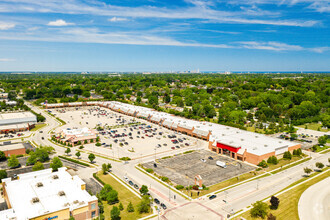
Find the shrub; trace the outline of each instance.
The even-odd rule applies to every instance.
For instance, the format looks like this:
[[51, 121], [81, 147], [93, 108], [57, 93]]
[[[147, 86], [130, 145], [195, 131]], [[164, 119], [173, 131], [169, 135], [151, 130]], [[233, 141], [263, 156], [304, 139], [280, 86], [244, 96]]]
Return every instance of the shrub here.
[[162, 181], [167, 182], [169, 181], [169, 178], [164, 176], [162, 176], [161, 179]]
[[268, 158], [267, 163], [270, 164], [274, 164], [274, 165], [278, 164], [278, 159], [274, 156], [272, 156]]
[[98, 147], [102, 146], [101, 145], [100, 141], [99, 143], [98, 141], [95, 145]]
[[121, 202], [118, 207], [120, 211], [124, 210], [123, 204]]
[[268, 166], [267, 162], [264, 160], [263, 160], [257, 165], [263, 168], [267, 168]]
[[6, 170], [0, 170], [0, 182], [1, 184], [1, 179], [7, 178], [7, 174]]
[[148, 168], [145, 170], [149, 173], [153, 173], [153, 169], [149, 168]]
[[177, 185], [174, 187], [178, 190], [180, 190], [184, 188], [184, 186], [182, 185]]
[[83, 149], [85, 147], [83, 146], [79, 146], [79, 149]]
[[193, 185], [192, 188], [194, 190], [198, 190], [199, 186], [197, 185]]
[[292, 153], [291, 155], [290, 151], [285, 151], [287, 152], [284, 152], [283, 158], [291, 160], [292, 158]]
[[130, 161], [132, 159], [128, 157], [123, 157], [119, 159], [125, 161]]

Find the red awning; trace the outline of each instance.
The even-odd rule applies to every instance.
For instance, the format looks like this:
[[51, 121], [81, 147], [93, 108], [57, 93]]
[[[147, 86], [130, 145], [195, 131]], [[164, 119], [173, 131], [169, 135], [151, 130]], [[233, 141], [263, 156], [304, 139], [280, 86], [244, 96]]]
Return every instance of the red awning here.
[[237, 153], [238, 151], [241, 147], [237, 148], [226, 145], [225, 144], [217, 143], [217, 147], [224, 149], [226, 149], [232, 152], [233, 152]]

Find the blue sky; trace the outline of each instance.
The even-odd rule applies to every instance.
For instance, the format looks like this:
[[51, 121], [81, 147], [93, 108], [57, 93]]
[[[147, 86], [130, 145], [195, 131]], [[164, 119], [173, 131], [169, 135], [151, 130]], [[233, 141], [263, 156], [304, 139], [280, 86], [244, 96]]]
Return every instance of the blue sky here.
[[203, 71], [330, 71], [330, 31], [329, 26], [330, 0], [164, 0], [0, 0], [0, 71], [171, 71], [192, 70], [199, 69]]

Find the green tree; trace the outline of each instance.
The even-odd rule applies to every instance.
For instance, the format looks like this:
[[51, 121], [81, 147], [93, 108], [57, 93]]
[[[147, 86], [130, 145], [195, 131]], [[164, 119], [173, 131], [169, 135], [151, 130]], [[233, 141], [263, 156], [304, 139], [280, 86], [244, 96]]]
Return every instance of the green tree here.
[[263, 219], [267, 216], [269, 207], [268, 206], [267, 204], [261, 201], [257, 201], [257, 202], [251, 205], [253, 206], [252, 209], [251, 208], [250, 213], [251, 217], [255, 218], [259, 217]]
[[9, 159], [8, 160], [8, 167], [12, 168], [17, 167], [18, 167], [20, 163], [19, 162], [19, 161], [16, 156], [17, 155], [11, 155]]
[[107, 199], [106, 199], [109, 204], [113, 204], [117, 202], [118, 202], [118, 192], [115, 190], [111, 190], [107, 195]]
[[52, 160], [51, 164], [50, 162], [50, 167], [51, 167], [53, 171], [58, 171], [58, 167], [59, 168], [63, 166], [62, 162], [58, 157], [54, 157]]
[[36, 163], [37, 162], [37, 158], [35, 153], [34, 152], [30, 152], [30, 155], [27, 160], [26, 164], [28, 165], [32, 165]]
[[1, 179], [7, 178], [7, 174], [6, 170], [0, 170], [0, 182], [1, 184]]
[[148, 195], [144, 195], [142, 198], [141, 202], [138, 205], [138, 212], [141, 213], [146, 213], [150, 212], [150, 199]]
[[313, 170], [307, 167], [306, 168], [305, 166], [304, 171], [307, 175], [308, 177], [309, 175], [312, 171]]
[[44, 165], [40, 162], [37, 162], [37, 164], [36, 162], [32, 168], [33, 171], [43, 170], [44, 169]]
[[146, 195], [148, 192], [149, 191], [147, 186], [146, 185], [142, 185], [140, 189], [140, 193], [143, 195]]
[[94, 154], [90, 153], [92, 154], [89, 154], [88, 159], [89, 159], [92, 164], [95, 158], [96, 158]]
[[4, 152], [2, 151], [0, 151], [0, 161], [5, 161], [7, 159]]
[[270, 200], [271, 206], [270, 205], [271, 209], [277, 209], [279, 205], [280, 202], [278, 198], [274, 196], [273, 197], [272, 195]]
[[324, 166], [324, 164], [320, 162], [316, 162], [316, 164], [315, 164], [317, 168], [321, 171]]
[[103, 163], [102, 166], [102, 171], [104, 175], [106, 174], [108, 170], [107, 165], [108, 164]]
[[285, 151], [287, 152], [284, 152], [283, 158], [291, 160], [292, 158], [292, 153], [291, 155], [290, 151]]
[[36, 148], [35, 153], [35, 155], [38, 161], [43, 162], [45, 162], [49, 160], [49, 155], [48, 151], [51, 150], [45, 147], [38, 147], [40, 148]]
[[120, 211], [124, 210], [123, 204], [121, 202], [119, 205], [119, 209]]
[[134, 208], [132, 203], [130, 201], [127, 207], [127, 211], [130, 212], [134, 212]]
[[68, 156], [71, 151], [70, 147], [69, 149], [68, 147], [65, 151], [65, 152]]
[[327, 142], [327, 136], [325, 135], [320, 137], [319, 136], [318, 141], [319, 145], [325, 145]]
[[120, 211], [118, 207], [114, 206], [113, 207], [111, 210], [110, 217], [111, 215], [111, 220], [119, 220], [121, 219], [120, 215]]
[[80, 151], [77, 151], [75, 155], [76, 155], [78, 159], [79, 159], [81, 155]]

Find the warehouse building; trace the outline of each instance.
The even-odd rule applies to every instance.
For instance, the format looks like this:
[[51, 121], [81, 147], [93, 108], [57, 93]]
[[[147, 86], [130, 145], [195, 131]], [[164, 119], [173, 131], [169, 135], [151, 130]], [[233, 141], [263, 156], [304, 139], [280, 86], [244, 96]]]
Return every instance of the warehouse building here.
[[202, 122], [188, 119], [153, 110], [145, 107], [136, 106], [115, 101], [111, 101], [107, 102], [93, 102], [98, 106], [105, 107], [117, 112], [147, 120], [151, 122], [181, 133], [205, 140], [209, 142], [209, 149], [219, 154], [226, 155], [234, 159], [248, 162], [253, 164], [257, 164], [263, 160], [267, 160], [271, 156], [277, 156], [281, 155], [286, 151], [292, 151], [295, 149], [301, 148], [301, 145], [297, 143], [289, 141], [281, 140], [264, 135], [251, 132], [219, 124], [207, 122]]
[[57, 172], [52, 172], [52, 169], [48, 169], [39, 171], [22, 174], [19, 174], [17, 180], [13, 180], [10, 178], [2, 179], [3, 190], [3, 194], [8, 207], [7, 210], [0, 211], [0, 219], [7, 220], [15, 219], [20, 220], [30, 220], [59, 219], [68, 220], [71, 216], [78, 220], [93, 219], [98, 217], [98, 201], [96, 196], [91, 196], [86, 190], [86, 184], [77, 176], [72, 176], [67, 172], [65, 167], [61, 167]]
[[6, 157], [10, 157], [12, 155], [23, 155], [25, 154], [27, 149], [32, 150], [33, 148], [33, 146], [29, 143], [11, 143], [11, 141], [5, 141], [0, 144], [0, 151], [4, 152]]
[[37, 118], [33, 113], [29, 112], [17, 112], [13, 113], [6, 113], [0, 114], [0, 133], [5, 133], [14, 132], [25, 131], [30, 129], [34, 127], [34, 126], [37, 122]]

